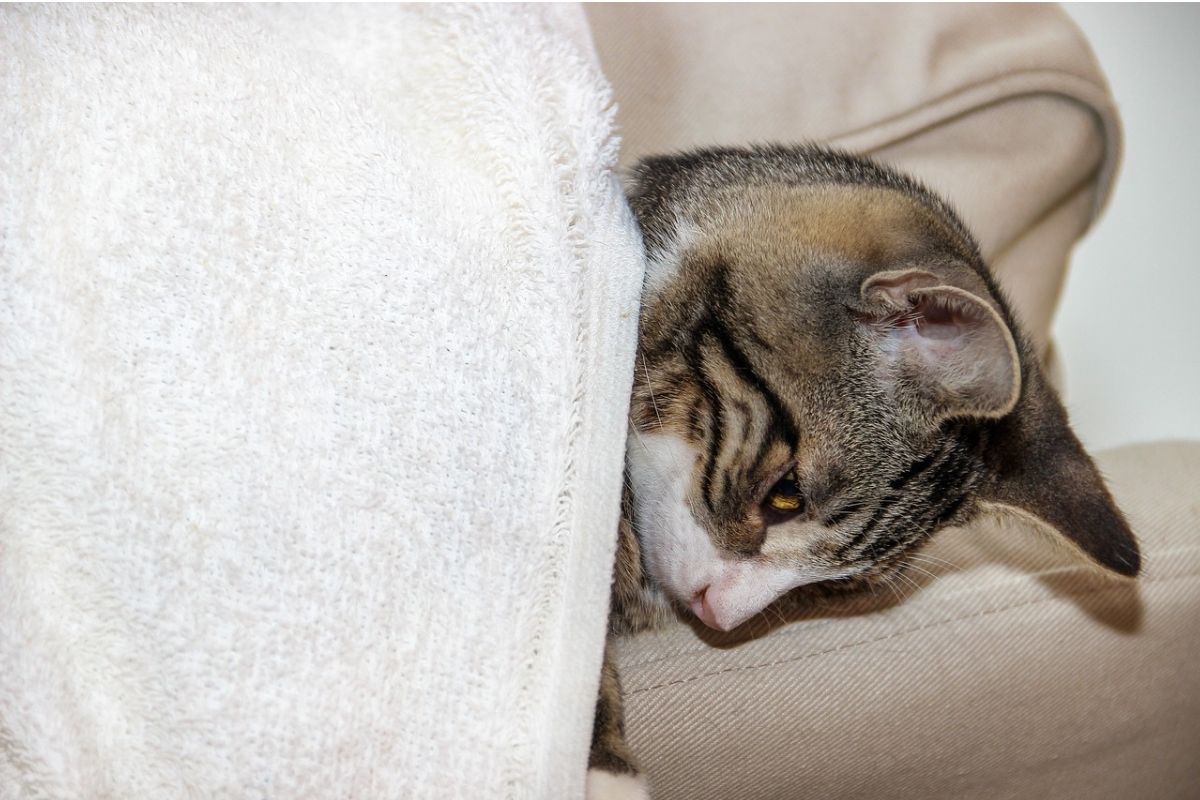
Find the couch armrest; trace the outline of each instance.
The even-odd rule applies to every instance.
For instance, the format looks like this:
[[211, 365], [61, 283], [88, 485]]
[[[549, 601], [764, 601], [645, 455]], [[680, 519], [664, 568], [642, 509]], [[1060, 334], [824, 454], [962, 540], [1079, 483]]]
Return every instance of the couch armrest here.
[[1120, 125], [1106, 82], [1081, 33], [1061, 9], [1051, 6], [992, 6], [650, 5], [590, 5], [588, 9], [596, 44], [619, 105], [625, 165], [645, 155], [701, 145], [814, 140], [873, 155], [921, 178], [949, 199], [963, 215], [1045, 359], [1050, 353], [1049, 330], [1071, 249], [1109, 193], [1120, 152]]
[[1025, 523], [987, 520], [941, 533], [919, 559], [912, 578], [876, 595], [831, 601], [798, 614], [794, 624], [772, 628], [764, 617], [757, 628], [718, 638], [683, 625], [623, 642], [620, 655], [631, 741], [651, 778], [656, 798], [888, 797], [893, 798], [1191, 798], [1200, 777], [1200, 672], [1194, 666], [1200, 641], [1200, 510], [1193, 495], [1200, 476], [1200, 442], [1132, 446], [1103, 454], [1097, 459], [1142, 543], [1145, 571], [1138, 582], [1110, 578]]

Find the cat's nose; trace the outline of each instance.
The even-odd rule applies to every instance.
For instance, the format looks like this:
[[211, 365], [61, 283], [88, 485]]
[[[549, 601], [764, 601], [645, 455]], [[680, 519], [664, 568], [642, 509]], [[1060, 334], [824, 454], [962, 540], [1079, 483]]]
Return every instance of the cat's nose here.
[[725, 630], [717, 621], [716, 616], [707, 599], [707, 593], [710, 586], [706, 586], [693, 595], [690, 607], [696, 617], [709, 627], [716, 630]]

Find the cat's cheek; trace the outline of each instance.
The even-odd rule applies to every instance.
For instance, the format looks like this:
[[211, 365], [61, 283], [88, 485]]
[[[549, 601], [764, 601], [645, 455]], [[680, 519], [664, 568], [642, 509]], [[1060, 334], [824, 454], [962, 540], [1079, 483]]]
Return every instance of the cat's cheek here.
[[701, 232], [694, 223], [680, 216], [676, 216], [670, 223], [670, 231], [661, 237], [664, 243], [662, 247], [649, 251], [646, 263], [643, 290], [643, 313], [651, 309], [656, 301], [668, 287], [675, 283], [679, 275], [681, 262], [685, 253], [701, 239]]
[[630, 437], [627, 454], [629, 477], [633, 488], [635, 525], [650, 576], [667, 593], [686, 605], [709, 581], [713, 570], [720, 558], [708, 535], [692, 517], [688, 497], [694, 466], [699, 454], [693, 447], [679, 438], [668, 434], [635, 434]]
[[717, 630], [729, 630], [757, 614], [782, 594], [800, 585], [840, 576], [818, 566], [807, 557], [807, 544], [819, 531], [801, 537], [794, 532], [787, 543], [768, 541], [763, 550], [764, 559], [743, 559], [717, 550], [709, 536], [693, 517], [689, 497], [698, 451], [682, 439], [668, 434], [634, 434], [630, 436], [627, 453], [628, 475], [633, 488], [635, 526], [647, 569], [654, 583], [670, 597], [687, 607], [705, 624]]

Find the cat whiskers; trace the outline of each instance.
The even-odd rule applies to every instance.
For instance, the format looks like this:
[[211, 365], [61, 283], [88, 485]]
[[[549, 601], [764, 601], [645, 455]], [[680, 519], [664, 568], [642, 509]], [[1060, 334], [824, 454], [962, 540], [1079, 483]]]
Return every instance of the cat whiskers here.
[[936, 568], [943, 565], [948, 571], [958, 571], [962, 568], [956, 563], [927, 553], [916, 553], [908, 557], [913, 560], [928, 563]]
[[659, 430], [663, 429], [663, 424], [652, 386], [652, 382], [644, 352], [641, 355], [643, 368], [646, 378], [646, 384], [650, 397], [653, 409], [654, 409]]
[[[627, 418], [630, 428], [651, 463], [652, 468], [658, 473], [658, 477], [665, 480], [665, 473], [660, 469], [660, 465], [656, 460], [653, 453], [646, 444], [631, 414]], [[630, 486], [631, 491], [634, 488]]]
[[[664, 483], [668, 483], [666, 475], [660, 464], [656, 459], [652, 450], [647, 446], [637, 425], [630, 414], [627, 418], [630, 428], [646, 455], [653, 469]], [[688, 509], [694, 519], [701, 519], [697, 511], [694, 498], [689, 494], [685, 497]], [[632, 492], [635, 488], [627, 483], [626, 484]], [[657, 415], [657, 406], [655, 408]]]
[[923, 586], [906, 573], [903, 567], [895, 572], [895, 578], [900, 581], [903, 581], [905, 585], [912, 588], [912, 592], [906, 595], [906, 599], [916, 593], [922, 590]]
[[929, 578], [931, 582], [935, 582], [943, 576], [910, 562], [900, 569], [905, 570], [913, 570]]
[[[656, 459], [654, 453], [646, 444], [631, 417], [629, 417], [630, 428], [639, 444], [645, 452], [650, 466], [665, 483], [666, 478], [660, 463]], [[651, 518], [642, 522], [652, 522], [662, 529], [668, 528], [670, 522], [666, 508], [660, 506]], [[623, 482], [626, 489], [631, 495], [636, 495], [636, 491], [626, 471], [623, 475]], [[685, 499], [688, 508], [693, 517], [698, 519], [695, 506], [695, 500], [688, 495]], [[631, 518], [625, 518], [636, 532], [639, 528], [637, 521]]]
[[[761, 617], [765, 625], [770, 626], [777, 620], [779, 624], [787, 624], [788, 620], [787, 617], [779, 607], [779, 600], [777, 599], [765, 607], [755, 615], [754, 619]], [[768, 614], [774, 614], [774, 618]]]
[[905, 598], [896, 588], [893, 581], [894, 573], [885, 577], [879, 582], [890, 590], [895, 598], [898, 605], [903, 603]]

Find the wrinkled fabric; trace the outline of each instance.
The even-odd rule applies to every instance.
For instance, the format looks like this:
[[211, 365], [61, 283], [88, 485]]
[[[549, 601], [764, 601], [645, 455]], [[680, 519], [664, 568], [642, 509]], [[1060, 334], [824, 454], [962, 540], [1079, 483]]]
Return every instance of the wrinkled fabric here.
[[[1065, 798], [1194, 797], [1200, 771], [1200, 672], [1193, 663], [1200, 648], [1200, 443], [1146, 445], [1103, 455], [1100, 464], [1142, 543], [1146, 575], [1135, 585], [1101, 575], [1070, 548], [1023, 523], [987, 521], [940, 533], [907, 579], [852, 602], [829, 602], [790, 625], [760, 625], [761, 638], [738, 644], [683, 626], [623, 642], [620, 661], [628, 698], [629, 736], [659, 798]], [[1051, 371], [1058, 369], [1049, 330], [1072, 250], [1111, 192], [1121, 146], [1120, 124], [1104, 78], [1080, 32], [1058, 7], [1027, 5], [687, 5], [587, 6], [598, 50], [619, 104], [625, 166], [646, 155], [703, 145], [818, 141], [874, 156], [922, 179], [960, 210]]]
[[1061, 9], [1046, 5], [595, 4], [586, 6], [602, 64], [614, 87], [623, 142], [621, 162], [628, 166], [643, 156], [699, 146], [811, 141], [868, 154], [914, 175], [946, 197], [961, 213], [1048, 365], [1053, 363], [1049, 327], [1062, 287], [1071, 247], [1098, 212], [1111, 190], [1121, 148], [1120, 122], [1105, 79], [1081, 34]]
[[820, 603], [786, 624], [765, 614], [749, 642], [682, 625], [623, 641], [619, 655], [630, 741], [651, 779], [655, 798], [702, 800], [797, 797], [930, 799], [1055, 797], [1068, 799], [1191, 798], [1200, 782], [1200, 672], [1194, 665], [1200, 642], [1200, 508], [1195, 501], [1200, 478], [1200, 442], [1132, 446], [1101, 454], [1098, 460], [1142, 545], [1144, 573], [1135, 583], [1102, 573], [1071, 548], [1021, 521], [987, 520], [940, 532], [903, 579], [871, 596]]

